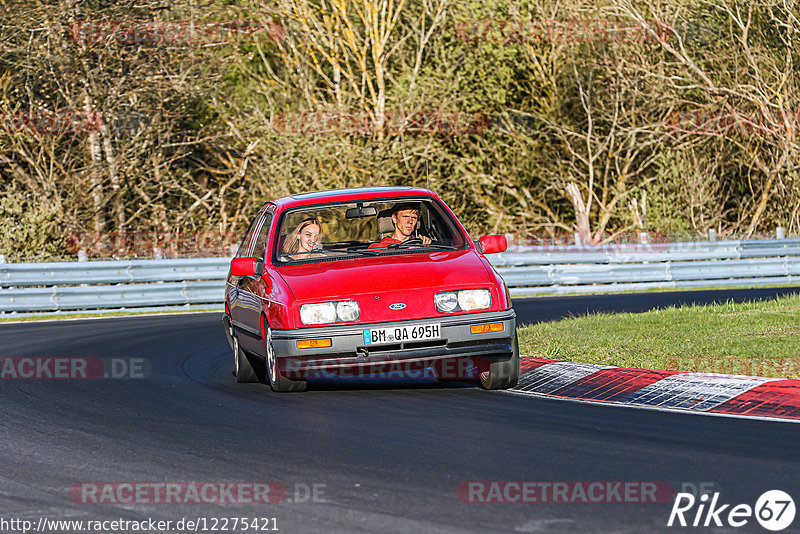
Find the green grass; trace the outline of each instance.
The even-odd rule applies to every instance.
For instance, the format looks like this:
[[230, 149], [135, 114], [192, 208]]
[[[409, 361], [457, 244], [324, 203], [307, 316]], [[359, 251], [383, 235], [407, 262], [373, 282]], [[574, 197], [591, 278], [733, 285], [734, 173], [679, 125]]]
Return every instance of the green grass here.
[[521, 353], [531, 356], [615, 366], [782, 377], [800, 378], [800, 296], [788, 296], [773, 300], [736, 303], [730, 302], [719, 305], [674, 307], [637, 314], [598, 314], [519, 328]]

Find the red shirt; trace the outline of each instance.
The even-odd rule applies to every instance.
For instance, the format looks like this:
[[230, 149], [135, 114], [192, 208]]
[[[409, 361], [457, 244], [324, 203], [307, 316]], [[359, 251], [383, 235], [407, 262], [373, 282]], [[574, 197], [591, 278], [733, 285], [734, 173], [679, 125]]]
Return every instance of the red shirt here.
[[394, 237], [387, 236], [377, 243], [370, 244], [368, 248], [374, 248], [385, 247], [391, 244], [398, 244], [402, 242], [402, 241], [392, 238]]

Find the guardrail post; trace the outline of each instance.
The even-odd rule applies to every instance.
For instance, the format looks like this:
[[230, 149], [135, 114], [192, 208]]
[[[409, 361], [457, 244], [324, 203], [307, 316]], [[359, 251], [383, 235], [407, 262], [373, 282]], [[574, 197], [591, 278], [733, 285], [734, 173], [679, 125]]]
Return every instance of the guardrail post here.
[[159, 247], [154, 247], [153, 250], [153, 255], [155, 259], [163, 259], [163, 253], [161, 248]]
[[0, 255], [0, 264], [2, 264], [6, 263], [6, 255]]
[[708, 240], [711, 241], [716, 241], [717, 235], [716, 230], [712, 228], [711, 227], [708, 231]]
[[76, 261], [82, 262], [86, 262], [87, 260], [87, 254], [85, 250], [84, 249], [80, 249], [77, 254], [78, 260]]
[[784, 228], [779, 226], [779, 227], [776, 228], [776, 239], [784, 239], [785, 235], [784, 232]]

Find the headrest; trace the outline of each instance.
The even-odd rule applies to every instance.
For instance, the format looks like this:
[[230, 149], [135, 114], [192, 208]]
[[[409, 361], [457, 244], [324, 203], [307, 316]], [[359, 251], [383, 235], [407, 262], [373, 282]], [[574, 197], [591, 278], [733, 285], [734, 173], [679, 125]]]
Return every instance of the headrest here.
[[387, 209], [379, 212], [377, 216], [378, 226], [378, 232], [381, 234], [394, 232], [394, 226], [391, 215], [392, 215], [392, 209]]

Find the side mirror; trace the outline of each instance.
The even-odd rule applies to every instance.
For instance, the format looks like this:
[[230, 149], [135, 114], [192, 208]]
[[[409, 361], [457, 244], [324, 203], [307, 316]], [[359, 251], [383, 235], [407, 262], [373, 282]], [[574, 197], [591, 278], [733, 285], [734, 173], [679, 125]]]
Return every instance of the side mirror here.
[[254, 276], [256, 273], [257, 258], [253, 257], [239, 257], [241, 258], [236, 258], [231, 261], [231, 274], [235, 276]]
[[504, 252], [508, 249], [506, 236], [502, 235], [490, 235], [481, 237], [479, 240], [481, 250], [484, 254], [488, 254]]

